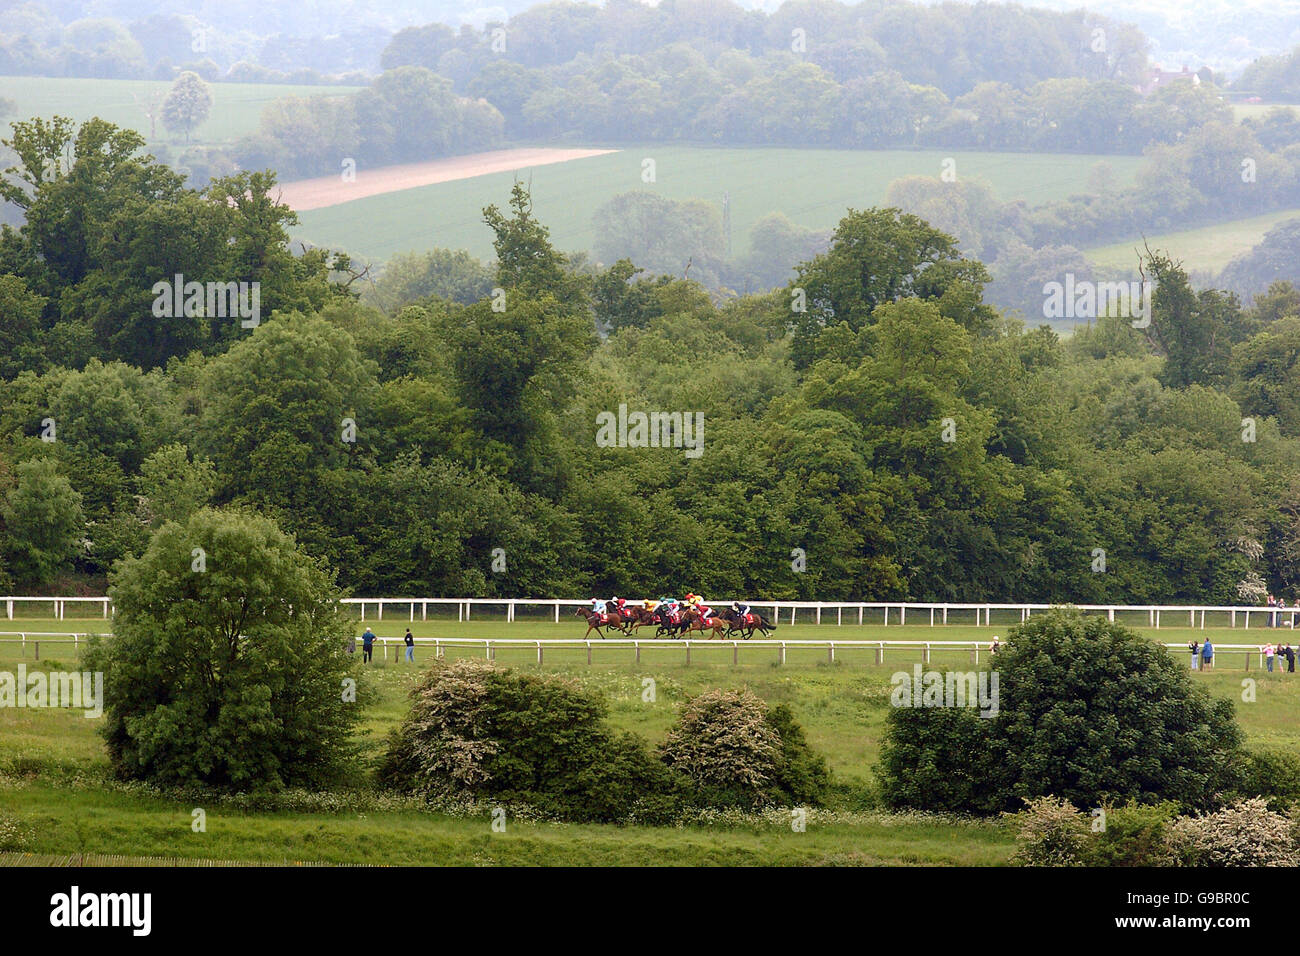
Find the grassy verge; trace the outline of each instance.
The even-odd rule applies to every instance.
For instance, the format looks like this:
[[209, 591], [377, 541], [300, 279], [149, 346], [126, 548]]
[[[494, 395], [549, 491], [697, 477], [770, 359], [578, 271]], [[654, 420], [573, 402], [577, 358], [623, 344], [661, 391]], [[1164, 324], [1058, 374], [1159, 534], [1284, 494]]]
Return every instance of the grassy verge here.
[[[269, 811], [206, 805], [207, 832], [191, 830], [193, 803], [111, 782], [96, 721], [69, 710], [0, 709], [0, 814], [15, 819], [25, 835], [22, 850], [43, 854], [107, 854], [245, 861], [420, 864], [813, 864], [822, 863], [992, 865], [1007, 861], [1013, 838], [1000, 823], [869, 812], [893, 673], [920, 662], [920, 651], [888, 650], [885, 663], [875, 664], [874, 651], [838, 649], [836, 663], [828, 663], [825, 648], [789, 648], [785, 665], [778, 665], [774, 648], [741, 645], [740, 664], [732, 664], [732, 646], [695, 646], [688, 666], [680, 642], [647, 644], [638, 665], [631, 649], [594, 646], [591, 666], [584, 648], [546, 648], [543, 669], [564, 674], [609, 700], [611, 723], [656, 743], [663, 737], [685, 698], [713, 687], [747, 687], [769, 702], [789, 704], [814, 747], [827, 758], [838, 784], [833, 811], [810, 815], [806, 832], [795, 832], [783, 817], [674, 828], [581, 826], [511, 820], [505, 833], [493, 833], [487, 816], [456, 817], [394, 802], [364, 788], [351, 794], [317, 795], [307, 808]], [[1215, 672], [1195, 675], [1212, 694], [1233, 700], [1250, 747], [1300, 752], [1300, 683], [1296, 674], [1248, 672], [1224, 658]], [[368, 711], [363, 729], [366, 760], [372, 770], [383, 751], [386, 734], [405, 716], [407, 693], [433, 652], [421, 647], [416, 665], [377, 660], [368, 667], [378, 700]], [[811, 626], [781, 629], [786, 638], [989, 640], [990, 628]], [[460, 623], [417, 623], [419, 636], [574, 638], [576, 622]], [[13, 645], [2, 645], [0, 669], [12, 671], [19, 662], [49, 670], [74, 669], [77, 661], [69, 646], [21, 659]], [[1177, 643], [1209, 633], [1218, 643], [1258, 642], [1279, 632], [1163, 628], [1151, 636]], [[497, 649], [497, 661], [536, 668], [536, 646]], [[969, 650], [934, 650], [933, 666], [970, 667]], [[28, 632], [71, 629], [66, 622], [17, 621]], [[388, 621], [376, 626], [379, 635], [397, 639], [407, 624]], [[480, 649], [448, 648], [449, 656], [481, 656]], [[1252, 681], [1253, 701], [1243, 700], [1243, 681]]]

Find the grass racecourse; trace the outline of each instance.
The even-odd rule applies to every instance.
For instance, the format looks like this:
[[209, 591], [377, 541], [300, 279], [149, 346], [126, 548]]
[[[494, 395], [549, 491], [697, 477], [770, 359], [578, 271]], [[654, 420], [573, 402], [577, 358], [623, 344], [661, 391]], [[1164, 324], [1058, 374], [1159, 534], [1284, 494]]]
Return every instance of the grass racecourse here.
[[[741, 256], [748, 248], [750, 230], [763, 216], [780, 211], [801, 226], [832, 229], [850, 207], [859, 209], [883, 203], [890, 182], [908, 176], [939, 177], [944, 159], [955, 159], [957, 176], [986, 180], [1000, 199], [1039, 203], [1083, 191], [1094, 164], [1105, 161], [1123, 185], [1131, 181], [1142, 157], [908, 150], [869, 151], [774, 148], [717, 148], [646, 145], [591, 158], [415, 188], [304, 212], [294, 237], [371, 260], [438, 247], [466, 250], [484, 260], [492, 257], [492, 232], [483, 224], [481, 209], [492, 202], [504, 207], [515, 178], [531, 183], [535, 215], [548, 226], [553, 243], [562, 250], [590, 250], [596, 237], [591, 217], [598, 207], [618, 194], [644, 189], [674, 200], [703, 199], [720, 205], [726, 193], [731, 207], [733, 252]], [[642, 163], [654, 159], [655, 182], [642, 181]]]
[[[838, 648], [832, 665], [824, 648], [789, 647], [783, 666], [774, 647], [741, 644], [736, 665], [731, 644], [693, 645], [689, 666], [680, 641], [645, 641], [639, 665], [632, 649], [593, 642], [591, 665], [585, 647], [549, 646], [547, 641], [580, 639], [585, 626], [577, 618], [458, 621], [444, 617], [423, 621], [417, 609], [413, 630], [418, 638], [524, 639], [530, 644], [496, 648], [498, 662], [536, 669], [536, 642], [544, 642], [544, 670], [566, 674], [610, 700], [610, 722], [654, 742], [663, 738], [684, 698], [712, 687], [747, 687], [770, 702], [788, 704], [839, 782], [835, 809], [810, 812], [806, 832], [795, 832], [785, 810], [763, 818], [666, 828], [567, 825], [510, 820], [504, 833], [493, 833], [489, 819], [433, 813], [375, 792], [362, 780], [357, 791], [296, 796], [267, 809], [251, 801], [207, 801], [202, 804], [111, 781], [96, 721], [71, 710], [0, 709], [0, 813], [18, 820], [26, 855], [4, 854], [0, 863], [38, 862], [70, 857], [94, 861], [100, 855], [248, 862], [310, 862], [374, 864], [765, 865], [835, 864], [1004, 865], [1014, 848], [1013, 832], [1002, 822], [879, 812], [862, 795], [871, 791], [893, 674], [921, 661], [921, 649], [889, 648], [881, 665], [871, 649]], [[1224, 649], [1213, 672], [1195, 675], [1216, 696], [1232, 699], [1251, 748], [1300, 751], [1300, 674], [1262, 673], [1255, 655], [1247, 672], [1245, 652]], [[404, 717], [407, 691], [435, 651], [421, 644], [414, 666], [393, 659], [409, 615], [389, 614], [384, 622], [368, 621], [389, 646], [378, 645], [370, 671], [379, 699], [367, 712], [363, 734], [372, 768], [382, 752], [385, 735]], [[986, 644], [995, 633], [1006, 639], [1008, 626], [995, 615], [992, 627], [865, 624], [784, 624], [776, 634], [788, 640], [960, 641]], [[35, 642], [43, 632], [104, 630], [102, 617], [0, 620], [0, 630], [26, 632], [29, 645], [0, 644], [0, 670], [13, 671], [19, 663], [50, 670], [74, 670], [79, 651], [47, 636], [35, 662]], [[1209, 635], [1218, 644], [1252, 644], [1291, 636], [1290, 630], [1266, 631], [1252, 615], [1252, 628], [1144, 628], [1153, 639], [1180, 644]], [[970, 649], [933, 649], [933, 666], [971, 667]], [[482, 647], [445, 647], [446, 656], [484, 656]], [[195, 809], [206, 812], [207, 832], [193, 832]], [[1254, 680], [1255, 700], [1243, 702], [1244, 679]], [[646, 677], [654, 679], [654, 700], [646, 700]]]

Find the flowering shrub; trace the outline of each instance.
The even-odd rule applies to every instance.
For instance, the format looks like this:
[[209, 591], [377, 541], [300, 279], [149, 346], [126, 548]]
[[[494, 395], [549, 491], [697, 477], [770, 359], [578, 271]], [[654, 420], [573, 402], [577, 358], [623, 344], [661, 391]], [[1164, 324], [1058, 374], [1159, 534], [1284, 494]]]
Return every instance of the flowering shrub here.
[[378, 777], [392, 789], [416, 793], [434, 803], [463, 800], [522, 807], [551, 818], [581, 822], [655, 822], [671, 818], [679, 802], [679, 782], [650, 755], [638, 737], [611, 732], [604, 724], [606, 710], [603, 698], [583, 692], [575, 682], [554, 676], [522, 673], [482, 661], [462, 660], [433, 665], [413, 690], [412, 712], [393, 736]]
[[658, 749], [664, 764], [688, 778], [694, 786], [696, 803], [704, 806], [754, 808], [772, 804], [820, 804], [829, 778], [823, 759], [812, 752], [788, 708], [780, 705], [770, 711], [761, 699], [749, 691], [715, 689], [692, 698], [683, 708], [677, 724], [671, 729]]
[[1027, 801], [1027, 810], [1011, 816], [1018, 821], [1017, 847], [1011, 861], [1020, 865], [1058, 867], [1083, 865], [1090, 833], [1087, 821], [1068, 800], [1047, 796]]
[[1292, 820], [1281, 814], [1270, 811], [1265, 798], [1254, 798], [1216, 812], [1178, 819], [1170, 828], [1170, 845], [1182, 864], [1194, 866], [1227, 867], [1266, 866], [1291, 867], [1300, 866], [1300, 852]]

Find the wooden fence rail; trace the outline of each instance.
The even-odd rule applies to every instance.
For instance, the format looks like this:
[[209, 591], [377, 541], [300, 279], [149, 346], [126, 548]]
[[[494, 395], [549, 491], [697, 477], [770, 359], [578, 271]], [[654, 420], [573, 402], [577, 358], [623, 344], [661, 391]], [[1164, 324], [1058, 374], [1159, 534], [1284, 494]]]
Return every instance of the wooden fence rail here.
[[[729, 647], [732, 651], [732, 664], [738, 664], [740, 648], [769, 648], [777, 650], [777, 662], [784, 665], [788, 648], [816, 648], [826, 650], [828, 663], [836, 663], [836, 650], [864, 649], [873, 651], [874, 664], [885, 664], [886, 651], [921, 650], [923, 663], [930, 663], [932, 650], [967, 650], [972, 663], [978, 665], [983, 654], [988, 658], [989, 646], [981, 641], [953, 641], [789, 639], [657, 639], [651, 638], [569, 639], [473, 638], [456, 637], [452, 638], [413, 638], [416, 647], [433, 648], [435, 657], [444, 658], [446, 648], [465, 647], [481, 649], [485, 658], [494, 659], [497, 648], [527, 648], [535, 650], [537, 664], [543, 664], [545, 650], [570, 649], [586, 650], [587, 664], [593, 664], [593, 651], [597, 648], [631, 648], [639, 664], [643, 648], [682, 647], [689, 665], [692, 648]], [[40, 645], [72, 644], [75, 652], [88, 634], [66, 632], [0, 632], [0, 644], [20, 644], [24, 658], [29, 644], [34, 646], [34, 660], [40, 660]], [[1215, 644], [1214, 651], [1216, 661], [1221, 653], [1243, 653], [1246, 670], [1250, 670], [1252, 658], [1258, 657], [1258, 668], [1265, 669], [1265, 655], [1261, 646], [1250, 644]], [[394, 663], [400, 661], [405, 646], [404, 638], [376, 637], [381, 659], [386, 660], [391, 645]], [[1188, 646], [1178, 643], [1164, 643], [1165, 649], [1190, 655]], [[1275, 667], [1285, 664], [1279, 657]]]
[[[835, 613], [835, 623], [842, 626], [846, 615], [862, 626], [869, 611], [886, 625], [905, 625], [910, 612], [914, 621], [934, 627], [952, 623], [992, 626], [993, 612], [1004, 612], [1023, 623], [1033, 615], [1060, 605], [1040, 603], [864, 602], [838, 601], [781, 601], [750, 599], [746, 602], [757, 611], [771, 610], [776, 623], [794, 625], [802, 612], [804, 620], [821, 625], [823, 614]], [[357, 607], [364, 621], [369, 607], [374, 609], [377, 620], [383, 620], [385, 607], [397, 606], [406, 609], [408, 621], [415, 621], [418, 606], [421, 620], [427, 620], [429, 609], [457, 607], [457, 621], [470, 621], [473, 609], [498, 609], [509, 623], [515, 620], [518, 609], [537, 608], [558, 623], [564, 608], [574, 609], [589, 606], [589, 601], [576, 599], [424, 597], [343, 598], [341, 604]], [[1300, 607], [1282, 609], [1254, 606], [1168, 605], [1074, 605], [1084, 612], [1105, 614], [1114, 621], [1117, 614], [1146, 616], [1148, 627], [1158, 628], [1171, 617], [1189, 626], [1205, 629], [1208, 614], [1226, 615], [1229, 628], [1237, 628], [1239, 617], [1246, 629], [1254, 619], [1258, 626], [1294, 626], [1300, 622]], [[107, 620], [113, 611], [110, 597], [1, 596], [9, 620], [15, 619], [15, 605], [50, 604], [55, 618], [63, 621], [68, 604], [99, 604], [102, 617]], [[720, 599], [710, 602], [715, 607], [727, 607], [732, 601]]]

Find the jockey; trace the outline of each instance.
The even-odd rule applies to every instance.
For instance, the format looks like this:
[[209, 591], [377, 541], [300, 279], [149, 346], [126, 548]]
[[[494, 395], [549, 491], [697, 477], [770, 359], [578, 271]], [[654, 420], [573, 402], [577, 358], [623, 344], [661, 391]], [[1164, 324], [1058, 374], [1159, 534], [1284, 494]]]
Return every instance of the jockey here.
[[627, 616], [626, 607], [626, 600], [614, 595], [611, 600], [615, 607], [615, 611], [618, 617], [621, 619]]
[[750, 605], [737, 601], [732, 603], [732, 610], [740, 616], [740, 620], [744, 620], [746, 616], [750, 613]]
[[591, 600], [592, 608], [592, 613], [604, 616], [606, 613], [606, 602], [602, 599], [593, 597]]
[[643, 605], [645, 610], [653, 613], [659, 605], [660, 601], [650, 598], [644, 599]]
[[713, 615], [714, 611], [704, 603], [702, 597], [698, 595], [692, 594], [689, 599], [689, 604], [699, 612], [702, 621], [706, 621]]
[[701, 596], [692, 593], [687, 595], [686, 600], [688, 604], [696, 609], [700, 614], [702, 620], [706, 620], [714, 613], [712, 609], [705, 605]]

